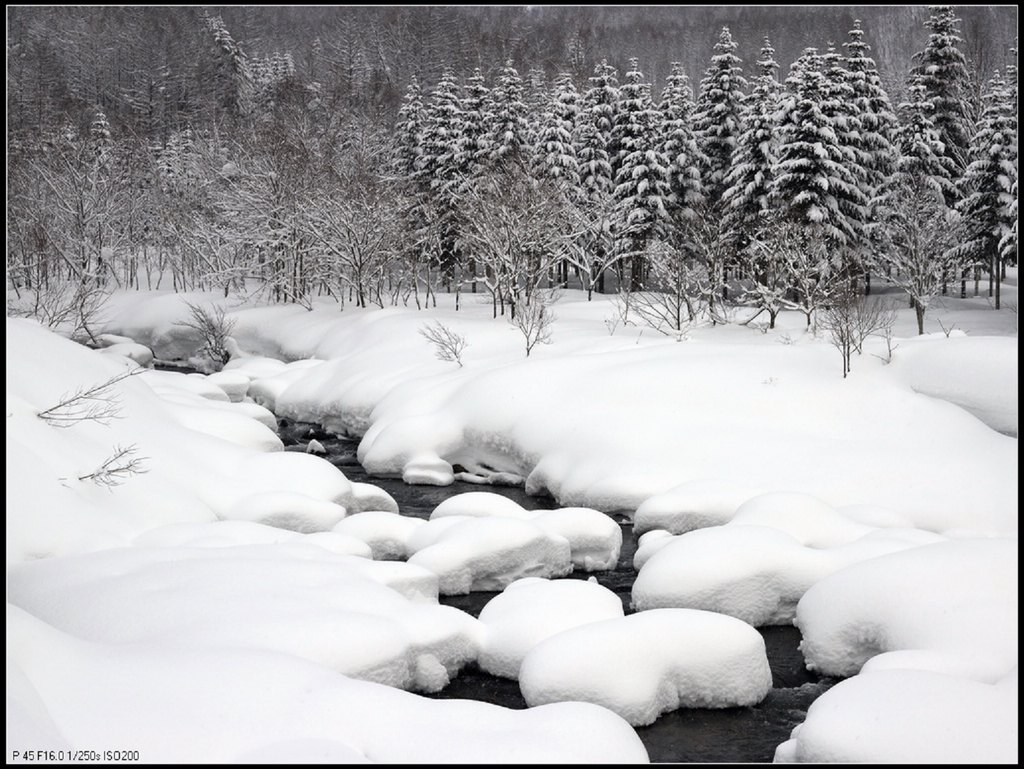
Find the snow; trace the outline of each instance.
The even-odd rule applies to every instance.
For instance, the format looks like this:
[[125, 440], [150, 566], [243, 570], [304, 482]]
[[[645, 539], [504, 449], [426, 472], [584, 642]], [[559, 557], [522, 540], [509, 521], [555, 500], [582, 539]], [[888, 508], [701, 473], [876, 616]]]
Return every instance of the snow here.
[[334, 526], [333, 531], [358, 539], [368, 545], [375, 560], [405, 560], [413, 553], [410, 549], [410, 538], [416, 529], [427, 524], [421, 519], [398, 515], [390, 512], [370, 511], [347, 517]]
[[482, 647], [478, 663], [484, 671], [513, 680], [518, 679], [519, 670], [525, 655], [540, 642], [568, 629], [594, 622], [623, 617], [622, 603], [616, 594], [594, 582], [574, 580], [548, 580], [525, 577], [512, 583], [499, 595], [489, 601], [480, 613], [479, 620], [484, 628]]
[[[850, 524], [829, 528], [816, 522], [808, 529], [806, 520], [785, 520], [791, 530], [736, 522], [645, 542], [639, 573], [632, 587], [632, 605], [638, 610], [672, 607], [700, 609], [724, 613], [756, 626], [790, 623], [794, 618], [798, 601], [810, 588], [828, 575], [853, 563], [943, 539], [933, 533], [910, 530], [868, 529], [859, 539], [849, 540], [836, 535], [838, 531], [847, 532]], [[817, 534], [820, 542], [833, 542], [833, 547], [808, 546], [807, 530]], [[799, 536], [802, 522], [805, 536]]]
[[611, 518], [597, 510], [586, 508], [562, 508], [555, 510], [527, 511], [517, 503], [503, 496], [488, 492], [468, 492], [450, 497], [439, 504], [431, 514], [431, 521], [453, 516], [482, 517], [497, 517], [530, 521], [550, 534], [563, 537], [570, 542], [573, 566], [586, 571], [596, 571], [613, 569], [617, 563], [622, 541], [622, 530]]
[[569, 542], [562, 536], [550, 534], [533, 523], [510, 518], [479, 518], [450, 516], [431, 521], [414, 533], [412, 545], [418, 539], [426, 544], [417, 547], [409, 562], [427, 569], [438, 575], [440, 581], [439, 588], [442, 595], [464, 594], [473, 591], [501, 590], [517, 579], [525, 577], [559, 577], [571, 572], [572, 566]]
[[887, 666], [912, 667], [969, 676], [991, 684], [1017, 665], [1017, 542], [1009, 539], [975, 540], [964, 539], [920, 547], [849, 567], [816, 584], [800, 601], [796, 621], [804, 637], [802, 648], [808, 667], [828, 675], [849, 676], [861, 670]]
[[235, 501], [223, 516], [227, 520], [251, 521], [303, 533], [329, 530], [346, 515], [345, 507], [329, 501], [316, 499], [297, 492], [272, 491], [250, 494]]
[[378, 684], [353, 680], [294, 656], [258, 649], [225, 649], [113, 644], [83, 641], [53, 628], [17, 608], [7, 608], [8, 670], [13, 663], [22, 685], [7, 693], [16, 697], [16, 714], [33, 725], [25, 734], [61, 737], [34, 747], [116, 745], [145, 751], [145, 760], [158, 763], [235, 762], [246, 756], [279, 755], [285, 744], [298, 744], [336, 757], [363, 758], [380, 763], [489, 763], [498, 758], [513, 762], [647, 762], [646, 751], [633, 730], [612, 712], [584, 703], [568, 703], [518, 711], [470, 701], [434, 701]]
[[251, 379], [243, 373], [238, 371], [223, 371], [210, 374], [206, 377], [206, 381], [222, 389], [232, 402], [240, 402], [246, 397]]
[[665, 492], [649, 497], [638, 507], [634, 516], [634, 531], [639, 535], [658, 528], [674, 534], [680, 534], [696, 529], [726, 523], [742, 503], [759, 494], [761, 490], [740, 484], [712, 479], [704, 479], [685, 482]]
[[886, 670], [857, 676], [832, 687], [810, 706], [804, 723], [796, 727], [790, 740], [777, 747], [775, 762], [961, 764], [1018, 763], [1018, 693], [1016, 672], [993, 685], [928, 671], [914, 670]]
[[99, 350], [106, 354], [111, 354], [123, 356], [143, 367], [148, 367], [152, 365], [154, 357], [152, 351], [147, 347], [129, 341], [102, 346]]
[[683, 609], [659, 609], [584, 625], [562, 632], [538, 644], [523, 658], [519, 678], [523, 695], [530, 707], [561, 701], [591, 702], [608, 708], [634, 725], [652, 724], [659, 715], [683, 707], [720, 708], [754, 705], [762, 700], [773, 686], [762, 636], [747, 624], [721, 614]]

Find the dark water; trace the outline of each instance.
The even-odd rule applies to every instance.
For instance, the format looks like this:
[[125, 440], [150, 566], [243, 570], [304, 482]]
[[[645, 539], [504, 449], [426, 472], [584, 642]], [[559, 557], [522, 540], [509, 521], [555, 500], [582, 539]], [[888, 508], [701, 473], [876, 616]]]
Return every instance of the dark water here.
[[[836, 682], [807, 672], [799, 648], [800, 632], [791, 626], [761, 628], [775, 686], [764, 701], [754, 707], [721, 709], [683, 709], [663, 715], [653, 724], [636, 730], [646, 747], [652, 762], [771, 762], [776, 746], [788, 739], [793, 728], [803, 722], [808, 706]], [[551, 509], [559, 506], [551, 497], [530, 497], [521, 488], [479, 485], [459, 482], [447, 487], [409, 486], [400, 480], [368, 476], [356, 460], [357, 440], [333, 437], [312, 425], [282, 421], [279, 433], [289, 450], [303, 450], [310, 439], [317, 438], [327, 450], [327, 459], [340, 468], [351, 481], [373, 483], [394, 497], [404, 515], [426, 518], [439, 503], [454, 495], [471, 491], [488, 491], [504, 495], [528, 509]], [[526, 708], [517, 682], [493, 676], [472, 665], [464, 669], [446, 689], [430, 696], [441, 699], [473, 699], [518, 709]], [[592, 576], [622, 599], [626, 613], [630, 613], [630, 592], [637, 573], [631, 566], [637, 544], [630, 523], [621, 523], [624, 544], [615, 571], [573, 574], [566, 578], [587, 579]], [[441, 602], [476, 616], [496, 592], [477, 592], [462, 596], [441, 597]]]

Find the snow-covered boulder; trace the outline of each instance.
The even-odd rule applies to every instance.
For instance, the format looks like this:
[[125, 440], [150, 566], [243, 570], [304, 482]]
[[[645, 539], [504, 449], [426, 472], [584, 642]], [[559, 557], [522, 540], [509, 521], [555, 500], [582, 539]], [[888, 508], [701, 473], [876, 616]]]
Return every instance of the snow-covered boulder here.
[[425, 520], [381, 511], [369, 511], [347, 517], [333, 527], [333, 531], [358, 539], [367, 544], [371, 550], [373, 558], [379, 560], [404, 560], [411, 555], [410, 540], [415, 530], [427, 524]]
[[777, 763], [969, 764], [1018, 763], [1018, 691], [1016, 671], [993, 685], [944, 674], [918, 670], [885, 670], [860, 674], [835, 686], [810, 705], [805, 722], [794, 729], [791, 739], [778, 747], [775, 757]]
[[525, 655], [540, 642], [563, 631], [582, 625], [623, 616], [622, 603], [616, 594], [595, 582], [575, 580], [550, 580], [526, 578], [512, 583], [499, 595], [489, 601], [478, 616], [484, 628], [484, 639], [478, 663], [482, 669], [494, 675], [512, 679], [518, 679], [520, 666]]
[[439, 576], [441, 594], [446, 595], [502, 589], [517, 579], [525, 577], [559, 577], [572, 571], [572, 563], [569, 542], [563, 537], [550, 534], [531, 522], [507, 518], [482, 518], [446, 517], [429, 522], [414, 533], [414, 539], [430, 543], [420, 548], [410, 557], [409, 562], [426, 568]]
[[747, 624], [719, 613], [663, 608], [572, 628], [541, 642], [525, 655], [518, 678], [523, 695], [530, 707], [554, 702], [577, 701], [603, 705], [636, 726], [651, 724], [662, 714], [680, 708], [722, 708], [753, 705], [763, 700], [773, 685], [762, 636]]
[[993, 683], [1017, 666], [1018, 549], [1016, 540], [994, 539], [990, 540], [959, 540], [923, 546], [850, 566], [820, 581], [801, 598], [795, 619], [803, 635], [802, 650], [809, 667], [826, 675], [849, 676], [861, 670], [897, 667], [926, 669]]

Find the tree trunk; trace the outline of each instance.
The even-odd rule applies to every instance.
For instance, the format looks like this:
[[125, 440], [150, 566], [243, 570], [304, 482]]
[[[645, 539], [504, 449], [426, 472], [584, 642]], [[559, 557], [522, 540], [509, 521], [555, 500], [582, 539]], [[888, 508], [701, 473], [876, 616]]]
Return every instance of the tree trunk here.
[[924, 327], [925, 307], [919, 300], [914, 300], [914, 306], [918, 327], [919, 336], [924, 334]]

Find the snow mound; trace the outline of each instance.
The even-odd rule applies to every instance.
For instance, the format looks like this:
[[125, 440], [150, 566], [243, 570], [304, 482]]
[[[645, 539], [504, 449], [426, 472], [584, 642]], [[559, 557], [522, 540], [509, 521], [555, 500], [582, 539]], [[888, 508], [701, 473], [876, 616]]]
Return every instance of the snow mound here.
[[410, 540], [414, 531], [418, 528], [427, 524], [424, 520], [381, 511], [370, 511], [347, 517], [334, 526], [333, 530], [364, 542], [370, 549], [375, 560], [403, 560], [411, 556]]
[[281, 373], [286, 369], [286, 364], [278, 359], [258, 356], [244, 357], [234, 358], [225, 365], [223, 371], [242, 374], [248, 377], [251, 381], [271, 377]]
[[119, 355], [129, 359], [142, 367], [147, 368], [152, 365], [154, 358], [153, 352], [146, 346], [132, 342], [118, 343], [101, 347], [100, 351], [105, 354], [110, 354]]
[[208, 381], [207, 377], [203, 375], [191, 375], [178, 372], [149, 370], [139, 375], [154, 391], [162, 395], [170, 393], [178, 394], [182, 391], [210, 400], [228, 402], [229, 398], [223, 389]]
[[236, 500], [222, 516], [224, 520], [250, 521], [280, 528], [304, 533], [328, 531], [346, 515], [346, 508], [333, 502], [311, 498], [303, 494], [295, 492], [276, 491], [251, 494]]
[[639, 572], [651, 557], [670, 542], [676, 539], [681, 535], [674, 535], [667, 531], [658, 529], [646, 531], [638, 537], [638, 545], [633, 557], [633, 569]]
[[[254, 401], [274, 411], [277, 411], [277, 402], [281, 395], [289, 386], [305, 377], [310, 366], [302, 365], [288, 364], [285, 368], [277, 373], [267, 376], [254, 376], [247, 393]], [[249, 373], [250, 369], [241, 368], [232, 369], [231, 373], [242, 372]], [[296, 363], [309, 363], [305, 361]]]
[[805, 722], [794, 729], [791, 739], [778, 747], [775, 757], [776, 763], [870, 763], [961, 764], [1018, 763], [1018, 688], [1015, 674], [993, 685], [932, 672], [913, 670], [887, 670], [858, 675], [831, 688], [809, 707]]
[[1018, 339], [1003, 337], [979, 337], [941, 338], [922, 340], [904, 350], [894, 358], [894, 372], [902, 375], [914, 391], [948, 401], [966, 410], [995, 430], [1013, 436], [1018, 435]]
[[550, 580], [526, 578], [512, 583], [499, 595], [489, 601], [478, 616], [485, 629], [483, 646], [478, 662], [480, 667], [491, 674], [516, 680], [523, 660], [530, 650], [542, 641], [568, 629], [594, 622], [623, 617], [622, 603], [616, 594], [594, 582], [574, 580]]
[[[349, 679], [300, 658], [256, 649], [197, 649], [152, 645], [116, 645], [81, 642], [10, 606], [7, 616], [7, 652], [25, 685], [17, 692], [16, 710], [34, 721], [36, 728], [18, 733], [48, 736], [47, 727], [61, 736], [33, 746], [39, 748], [91, 745], [132, 746], [154, 763], [230, 762], [241, 756], [260, 755], [286, 743], [332, 743], [331, 757], [363, 755], [379, 763], [490, 763], [497, 759], [515, 762], [643, 763], [648, 759], [644, 747], [631, 727], [608, 710], [578, 702], [517, 711], [477, 702], [431, 700], [380, 685]], [[30, 698], [46, 703], [49, 719], [37, 718]]]
[[589, 702], [606, 707], [636, 726], [652, 724], [659, 715], [681, 708], [722, 708], [753, 705], [763, 700], [773, 685], [762, 636], [746, 623], [720, 614], [682, 609], [661, 609], [585, 625], [562, 632], [540, 643], [527, 653], [521, 665], [519, 680], [523, 695], [530, 707], [554, 702], [571, 701]]
[[452, 496], [440, 503], [433, 511], [430, 516], [430, 520], [450, 516], [499, 517], [529, 519], [532, 515], [516, 502], [504, 496], [489, 492], [467, 492]]
[[446, 517], [429, 522], [414, 533], [413, 544], [428, 542], [409, 557], [409, 562], [423, 567], [439, 575], [441, 594], [448, 595], [482, 591], [500, 590], [516, 580], [525, 577], [559, 577], [571, 572], [572, 565], [569, 542], [563, 537], [550, 534], [531, 522], [507, 518], [480, 518]]
[[191, 647], [213, 646], [268, 649], [303, 657], [350, 676], [402, 688], [437, 691], [465, 664], [477, 658], [479, 629], [475, 619], [453, 608], [410, 599], [359, 572], [374, 562], [338, 557], [315, 546], [282, 544], [223, 548], [132, 548], [21, 564], [9, 573], [9, 600], [52, 625], [82, 638], [111, 643], [155, 642]]
[[382, 489], [371, 484], [361, 483], [352, 483], [353, 508], [349, 512], [378, 511], [394, 513], [399, 513], [398, 504], [391, 495]]
[[761, 493], [760, 489], [727, 482], [709, 479], [684, 483], [664, 493], [647, 498], [637, 509], [634, 515], [634, 530], [638, 536], [652, 530], [665, 530], [672, 534], [680, 534], [697, 529], [726, 523], [743, 502]]
[[530, 521], [551, 534], [564, 537], [570, 544], [573, 566], [587, 571], [612, 570], [617, 563], [622, 541], [622, 533], [618, 524], [602, 512], [588, 508], [568, 508], [528, 511], [511, 499], [491, 492], [468, 492], [453, 496], [440, 503], [431, 514], [431, 521], [452, 517], [501, 518]]
[[810, 587], [828, 575], [850, 564], [921, 544], [921, 539], [934, 542], [939, 536], [921, 532], [909, 537], [880, 531], [849, 544], [830, 548], [812, 548], [804, 545], [789, 532], [761, 526], [730, 524], [688, 532], [667, 541], [655, 540], [656, 553], [649, 548], [632, 590], [632, 605], [638, 610], [672, 607], [699, 609], [720, 612], [757, 626], [790, 623], [795, 615], [797, 603]]
[[[276, 424], [268, 427], [264, 416], [265, 410], [250, 404], [214, 401], [185, 394], [180, 395], [168, 393], [163, 396], [166, 409], [182, 425], [192, 430], [260, 452], [274, 452], [283, 450], [283, 443], [274, 431]], [[250, 411], [253, 407], [259, 411]]]
[[575, 567], [585, 571], [600, 571], [613, 569], [617, 565], [622, 543], [622, 531], [619, 525], [607, 515], [594, 509], [577, 507], [537, 512], [532, 516], [532, 522], [550, 534], [564, 537], [570, 544], [572, 562]]
[[211, 373], [206, 377], [207, 381], [223, 390], [231, 402], [237, 403], [243, 401], [248, 392], [251, 378], [239, 371], [229, 371]]
[[804, 545], [821, 548], [826, 548], [849, 543], [873, 531], [872, 527], [853, 521], [816, 497], [798, 493], [776, 492], [754, 497], [741, 504], [732, 517], [730, 524], [764, 526], [788, 533]]
[[993, 683], [1017, 666], [1017, 540], [995, 539], [991, 540], [958, 540], [925, 546], [844, 568], [811, 588], [799, 603], [795, 620], [803, 635], [802, 650], [809, 668], [828, 675], [849, 676], [859, 671], [886, 667], [921, 668]]

